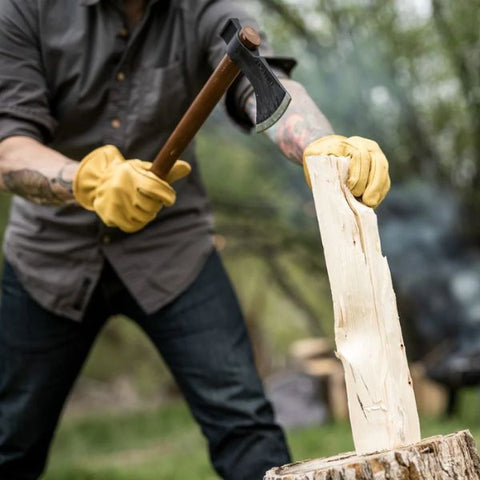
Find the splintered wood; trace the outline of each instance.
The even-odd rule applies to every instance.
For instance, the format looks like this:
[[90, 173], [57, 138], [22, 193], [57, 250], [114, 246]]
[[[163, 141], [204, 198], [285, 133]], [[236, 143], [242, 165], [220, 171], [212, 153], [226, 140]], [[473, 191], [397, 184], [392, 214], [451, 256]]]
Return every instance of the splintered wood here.
[[348, 163], [347, 158], [311, 156], [306, 159], [310, 176], [334, 306], [336, 353], [344, 366], [350, 419], [356, 452], [362, 454], [383, 450], [388, 450], [418, 442], [420, 438], [419, 419], [401, 331], [390, 273], [386, 258], [382, 255], [376, 215], [372, 209], [357, 201], [345, 185]]
[[473, 438], [468, 431], [428, 439], [420, 441], [419, 420], [401, 332], [390, 274], [386, 259], [382, 256], [375, 212], [371, 209], [356, 201], [346, 186], [348, 159], [316, 156], [305, 159], [309, 171], [334, 305], [336, 352], [344, 366], [350, 418], [356, 453], [348, 453], [329, 458], [310, 460], [273, 468], [266, 472], [263, 480], [440, 480], [457, 479], [480, 480], [480, 461]]
[[264, 480], [418, 480], [447, 480], [451, 479], [480, 480], [480, 461], [473, 438], [468, 431], [464, 431], [446, 436], [432, 437], [414, 445], [384, 452], [361, 456], [352, 453], [348, 453], [325, 459], [312, 460], [270, 469], [264, 476]]

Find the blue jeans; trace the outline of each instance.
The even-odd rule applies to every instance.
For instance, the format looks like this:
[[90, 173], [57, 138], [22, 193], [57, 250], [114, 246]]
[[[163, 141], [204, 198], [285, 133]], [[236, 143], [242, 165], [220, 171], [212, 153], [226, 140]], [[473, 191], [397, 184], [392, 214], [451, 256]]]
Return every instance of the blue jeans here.
[[44, 469], [49, 448], [63, 405], [97, 335], [108, 318], [114, 314], [124, 314], [136, 322], [153, 342], [173, 374], [208, 442], [212, 464], [222, 478], [234, 480], [260, 480], [267, 469], [273, 466], [288, 463], [290, 459], [282, 430], [274, 422], [271, 406], [266, 399], [254, 363], [247, 331], [234, 293], [217, 254], [213, 252], [195, 282], [174, 301], [154, 314], [146, 315], [127, 291], [110, 266], [106, 264], [99, 283], [89, 305], [83, 322], [77, 323], [50, 313], [37, 304], [23, 288], [9, 264], [5, 264], [2, 288], [3, 292], [0, 314], [0, 480], [36, 480]]

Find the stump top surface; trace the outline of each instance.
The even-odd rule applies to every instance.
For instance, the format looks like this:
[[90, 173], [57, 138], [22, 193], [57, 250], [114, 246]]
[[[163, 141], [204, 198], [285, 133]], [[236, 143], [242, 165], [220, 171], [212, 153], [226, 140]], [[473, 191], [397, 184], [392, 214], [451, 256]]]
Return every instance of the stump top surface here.
[[[311, 478], [324, 478], [318, 475], [324, 472], [351, 470], [357, 471], [362, 470], [362, 466], [369, 465], [383, 465], [388, 461], [395, 462], [401, 457], [403, 462], [410, 458], [417, 458], [422, 455], [436, 455], [441, 453], [442, 446], [462, 442], [462, 446], [462, 450], [469, 450], [463, 446], [466, 441], [471, 448], [469, 453], [474, 457], [474, 462], [479, 470], [479, 475], [471, 478], [480, 478], [480, 464], [476, 464], [478, 457], [475, 453], [474, 441], [469, 431], [466, 430], [443, 436], [439, 435], [427, 438], [418, 443], [391, 450], [382, 451], [364, 455], [358, 455], [354, 452], [343, 453], [332, 457], [315, 459], [289, 464], [269, 470], [265, 476], [265, 480], [290, 479], [310, 479], [309, 474], [313, 474]], [[431, 478], [419, 476], [418, 478]], [[361, 478], [371, 478], [369, 477], [357, 477]]]

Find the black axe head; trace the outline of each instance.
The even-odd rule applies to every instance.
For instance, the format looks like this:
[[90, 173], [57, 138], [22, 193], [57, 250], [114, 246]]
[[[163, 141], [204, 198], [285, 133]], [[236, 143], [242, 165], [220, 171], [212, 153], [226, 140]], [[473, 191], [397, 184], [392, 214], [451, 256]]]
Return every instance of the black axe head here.
[[[222, 37], [227, 44], [227, 54], [246, 76], [253, 86], [256, 98], [256, 131], [259, 132], [266, 130], [279, 120], [289, 105], [291, 97], [280, 82], [269, 66], [265, 59], [261, 57], [258, 51], [259, 41], [258, 34], [250, 27], [242, 27], [238, 19], [230, 19], [225, 26], [221, 34]], [[247, 39], [242, 41], [241, 35], [246, 29], [258, 37], [258, 41], [249, 42]]]

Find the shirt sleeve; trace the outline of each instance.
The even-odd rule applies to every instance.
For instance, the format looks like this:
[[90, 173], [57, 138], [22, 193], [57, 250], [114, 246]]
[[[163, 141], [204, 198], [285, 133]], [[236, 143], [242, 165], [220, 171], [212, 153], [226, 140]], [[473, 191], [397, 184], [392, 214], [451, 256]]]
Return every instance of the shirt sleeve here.
[[35, 2], [24, 0], [20, 2], [13, 0], [3, 0], [0, 4], [0, 140], [16, 135], [24, 135], [45, 143], [51, 138], [56, 124], [49, 107], [49, 94], [45, 77], [42, 66], [38, 35], [35, 29], [35, 16], [32, 6]]
[[[220, 34], [227, 21], [231, 18], [238, 18], [242, 26], [248, 25], [260, 32], [262, 41], [259, 51], [279, 77], [287, 77], [296, 64], [295, 59], [275, 56], [264, 33], [260, 29], [256, 20], [245, 12], [234, 0], [211, 0], [202, 2], [198, 17], [198, 35], [207, 54], [208, 61], [212, 69], [219, 64], [225, 53], [226, 45]], [[239, 126], [245, 130], [249, 130], [254, 126], [246, 114], [244, 107], [246, 100], [253, 91], [251, 84], [244, 75], [240, 74], [227, 92], [225, 99], [225, 107], [231, 119]]]

